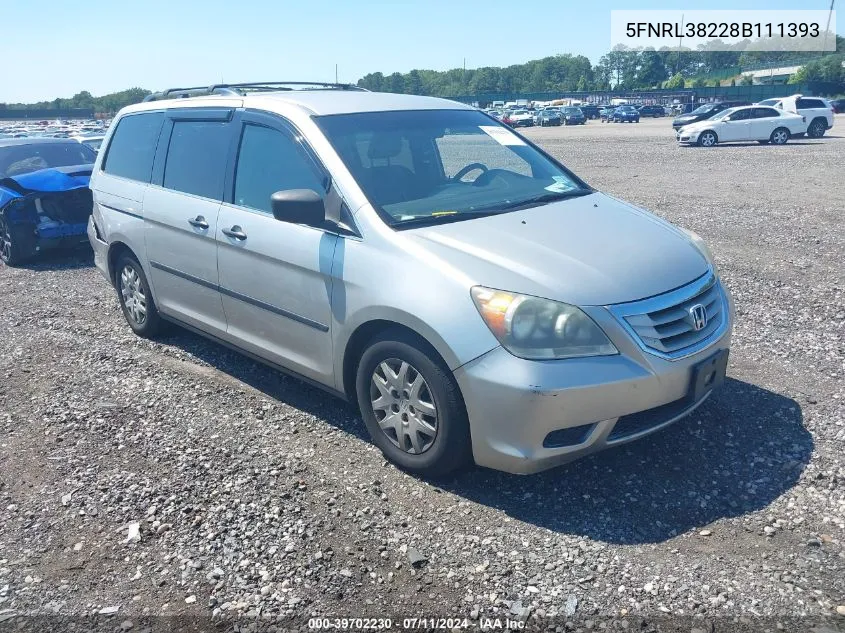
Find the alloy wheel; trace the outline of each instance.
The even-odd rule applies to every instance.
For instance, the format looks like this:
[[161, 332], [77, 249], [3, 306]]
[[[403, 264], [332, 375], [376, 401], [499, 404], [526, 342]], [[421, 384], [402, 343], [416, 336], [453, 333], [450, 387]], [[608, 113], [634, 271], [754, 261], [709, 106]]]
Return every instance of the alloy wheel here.
[[438, 413], [429, 387], [422, 375], [417, 369], [407, 362], [396, 358], [390, 358], [380, 363], [374, 370], [371, 378], [370, 393], [371, 405], [379, 426], [391, 442], [401, 450], [411, 454], [422, 454], [431, 447], [437, 435], [438, 421]]
[[10, 228], [4, 216], [0, 216], [0, 257], [4, 262], [8, 262], [11, 258], [12, 242]]
[[772, 135], [772, 139], [771, 139], [774, 144], [785, 144], [788, 140], [788, 133], [783, 130], [776, 130]]
[[824, 132], [824, 128], [823, 124], [819, 121], [814, 121], [811, 125], [808, 131], [808, 136], [814, 138], [818, 138], [822, 136]]
[[701, 138], [701, 145], [705, 147], [713, 147], [716, 143], [716, 139], [715, 135], [711, 132], [705, 132]]
[[127, 313], [137, 326], [143, 325], [147, 317], [147, 298], [140, 277], [134, 267], [126, 265], [121, 272], [120, 281], [120, 291], [122, 300], [126, 308]]

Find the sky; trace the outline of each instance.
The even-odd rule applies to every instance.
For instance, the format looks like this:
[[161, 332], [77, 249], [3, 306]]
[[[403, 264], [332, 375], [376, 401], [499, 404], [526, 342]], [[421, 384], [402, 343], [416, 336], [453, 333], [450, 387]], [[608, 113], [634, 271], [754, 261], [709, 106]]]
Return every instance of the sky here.
[[30, 102], [68, 97], [84, 89], [96, 96], [136, 86], [153, 90], [170, 87], [205, 85], [221, 82], [288, 80], [334, 81], [336, 63], [340, 82], [354, 82], [369, 72], [406, 72], [414, 68], [441, 70], [460, 67], [503, 66], [563, 53], [580, 54], [595, 62], [609, 49], [611, 9], [829, 9], [830, 0], [675, 0], [613, 0], [602, 2], [587, 0], [394, 0], [145, 0], [138, 2], [107, 0], [0, 0], [2, 79], [0, 83], [0, 102]]

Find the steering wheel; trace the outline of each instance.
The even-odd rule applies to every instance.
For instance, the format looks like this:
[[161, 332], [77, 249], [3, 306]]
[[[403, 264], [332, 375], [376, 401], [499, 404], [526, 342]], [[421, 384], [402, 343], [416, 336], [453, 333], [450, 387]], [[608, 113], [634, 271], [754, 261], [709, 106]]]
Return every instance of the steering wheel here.
[[[465, 176], [472, 171], [477, 170], [482, 170], [483, 173], [485, 173], [489, 170], [487, 166], [481, 163], [475, 162], [467, 165], [461, 169], [453, 176], [452, 176], [451, 180], [455, 181], [459, 181]], [[479, 179], [481, 176], [479, 174]]]
[[506, 188], [510, 186], [506, 175], [512, 175], [512, 172], [501, 169], [485, 169], [484, 173], [480, 174], [471, 185], [481, 187], [489, 185], [494, 180], [498, 178], [502, 181]]

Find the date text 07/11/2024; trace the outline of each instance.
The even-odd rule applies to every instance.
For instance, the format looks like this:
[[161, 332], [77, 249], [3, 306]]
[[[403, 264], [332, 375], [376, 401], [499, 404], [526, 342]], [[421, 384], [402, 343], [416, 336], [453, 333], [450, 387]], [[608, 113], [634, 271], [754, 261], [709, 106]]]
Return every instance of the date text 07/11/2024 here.
[[395, 629], [404, 631], [419, 630], [445, 630], [468, 629], [486, 631], [519, 631], [525, 628], [525, 621], [521, 619], [512, 619], [508, 617], [481, 617], [477, 621], [466, 618], [451, 618], [417, 617], [399, 619], [387, 618], [349, 618], [315, 617], [308, 620], [308, 628], [312, 630], [353, 630], [382, 631]]

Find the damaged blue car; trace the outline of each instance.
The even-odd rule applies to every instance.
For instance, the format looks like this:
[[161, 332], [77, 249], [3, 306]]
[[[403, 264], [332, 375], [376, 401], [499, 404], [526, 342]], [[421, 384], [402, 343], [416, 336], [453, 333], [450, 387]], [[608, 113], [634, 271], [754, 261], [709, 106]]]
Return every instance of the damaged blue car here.
[[90, 147], [71, 139], [35, 138], [0, 139], [0, 260], [11, 266], [22, 264], [42, 252], [58, 247], [87, 243], [86, 229], [88, 218], [92, 210], [92, 196], [88, 185], [96, 154]]

